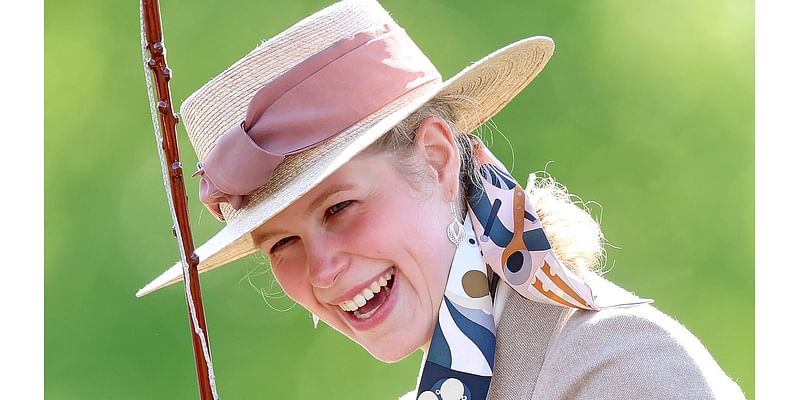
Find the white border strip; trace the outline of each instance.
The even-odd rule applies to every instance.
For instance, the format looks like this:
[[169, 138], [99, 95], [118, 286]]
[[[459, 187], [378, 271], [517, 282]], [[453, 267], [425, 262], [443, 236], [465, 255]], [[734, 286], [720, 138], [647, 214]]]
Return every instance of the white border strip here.
[[4, 100], [0, 112], [3, 123], [3, 137], [11, 141], [0, 147], [0, 170], [16, 172], [3, 174], [3, 194], [0, 198], [0, 207], [4, 211], [1, 224], [5, 232], [0, 248], [3, 256], [2, 275], [0, 282], [0, 314], [2, 318], [2, 335], [0, 339], [0, 380], [3, 398], [35, 399], [44, 397], [44, 183], [44, 123], [43, 114], [44, 18], [43, 1], [27, 2], [3, 5], [5, 18], [0, 26], [5, 60], [21, 61], [0, 63], [0, 72], [4, 76], [3, 87]]
[[[765, 0], [756, 2], [756, 179], [755, 190], [756, 212], [756, 388], [757, 399], [785, 398], [787, 393], [796, 392], [796, 360], [800, 359], [797, 322], [798, 308], [793, 302], [800, 288], [800, 265], [796, 251], [800, 245], [800, 236], [797, 232], [800, 220], [794, 201], [798, 198], [800, 145], [800, 103], [797, 98], [800, 91], [800, 65], [798, 53], [800, 2]], [[750, 60], [743, 56], [743, 63]]]

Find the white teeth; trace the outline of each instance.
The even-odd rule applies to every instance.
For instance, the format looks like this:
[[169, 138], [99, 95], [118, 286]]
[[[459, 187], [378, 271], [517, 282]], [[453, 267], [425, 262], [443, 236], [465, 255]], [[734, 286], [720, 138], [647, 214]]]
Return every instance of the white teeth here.
[[365, 305], [367, 301], [366, 300], [364, 296], [360, 294], [359, 294], [354, 297], [354, 300], [357, 306], [360, 307]]
[[[364, 306], [368, 300], [372, 299], [374, 295], [380, 292], [382, 288], [388, 285], [388, 282], [393, 278], [394, 269], [391, 269], [390, 271], [381, 276], [375, 281], [374, 281], [366, 288], [365, 288], [351, 299], [339, 304], [340, 308], [345, 311], [355, 311], [360, 307]], [[366, 318], [371, 314], [363, 317]]]
[[361, 294], [365, 297], [366, 300], [369, 300], [373, 298], [375, 294], [376, 293], [373, 293], [371, 289], [367, 288], [365, 288], [362, 292]]
[[355, 312], [354, 315], [359, 319], [365, 319], [370, 317], [379, 309], [377, 308], [374, 309], [364, 314], [357, 312]]

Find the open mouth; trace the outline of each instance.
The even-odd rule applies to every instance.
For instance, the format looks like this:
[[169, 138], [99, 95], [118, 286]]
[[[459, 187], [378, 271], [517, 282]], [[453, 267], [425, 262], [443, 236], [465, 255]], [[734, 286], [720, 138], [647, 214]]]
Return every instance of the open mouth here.
[[391, 269], [378, 278], [351, 299], [344, 302], [338, 305], [345, 313], [358, 320], [365, 320], [373, 316], [384, 304], [389, 297], [395, 281], [394, 277], [395, 271], [393, 267]]

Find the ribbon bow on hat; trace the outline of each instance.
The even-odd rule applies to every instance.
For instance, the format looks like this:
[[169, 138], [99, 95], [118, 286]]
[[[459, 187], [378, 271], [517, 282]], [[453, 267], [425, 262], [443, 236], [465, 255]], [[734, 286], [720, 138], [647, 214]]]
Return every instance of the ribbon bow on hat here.
[[[228, 203], [237, 210], [247, 204], [248, 196], [269, 181], [274, 169], [286, 156], [315, 146], [354, 124], [373, 111], [415, 88], [441, 79], [440, 75], [419, 50], [406, 44], [410, 40], [403, 29], [393, 24], [386, 24], [339, 41], [305, 60], [260, 89], [249, 104], [244, 122], [235, 125], [222, 136], [209, 154], [200, 164], [196, 174], [201, 176], [200, 199], [219, 220], [224, 220], [220, 207], [220, 203]], [[360, 74], [345, 73], [356, 69]]]

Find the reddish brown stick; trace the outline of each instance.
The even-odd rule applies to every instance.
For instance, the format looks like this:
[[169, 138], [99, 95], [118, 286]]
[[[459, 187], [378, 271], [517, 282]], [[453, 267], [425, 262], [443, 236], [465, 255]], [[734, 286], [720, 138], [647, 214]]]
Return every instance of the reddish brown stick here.
[[[172, 204], [177, 222], [177, 232], [173, 231], [179, 239], [184, 258], [188, 263], [189, 279], [185, 284], [189, 285], [187, 300], [200, 397], [203, 400], [213, 400], [214, 396], [209, 369], [210, 361], [205, 359], [210, 351], [197, 268], [198, 259], [194, 252], [194, 245], [189, 220], [186, 191], [183, 179], [182, 165], [180, 161], [176, 130], [178, 119], [173, 110], [169, 85], [171, 74], [166, 62], [166, 49], [164, 45], [158, 0], [142, 0], [143, 17], [146, 46], [151, 58], [147, 62], [156, 83], [157, 106], [162, 136], [161, 146], [168, 168]], [[193, 307], [197, 321], [203, 337], [196, 332], [191, 313]], [[203, 350], [203, 341], [207, 346], [208, 353]]]

